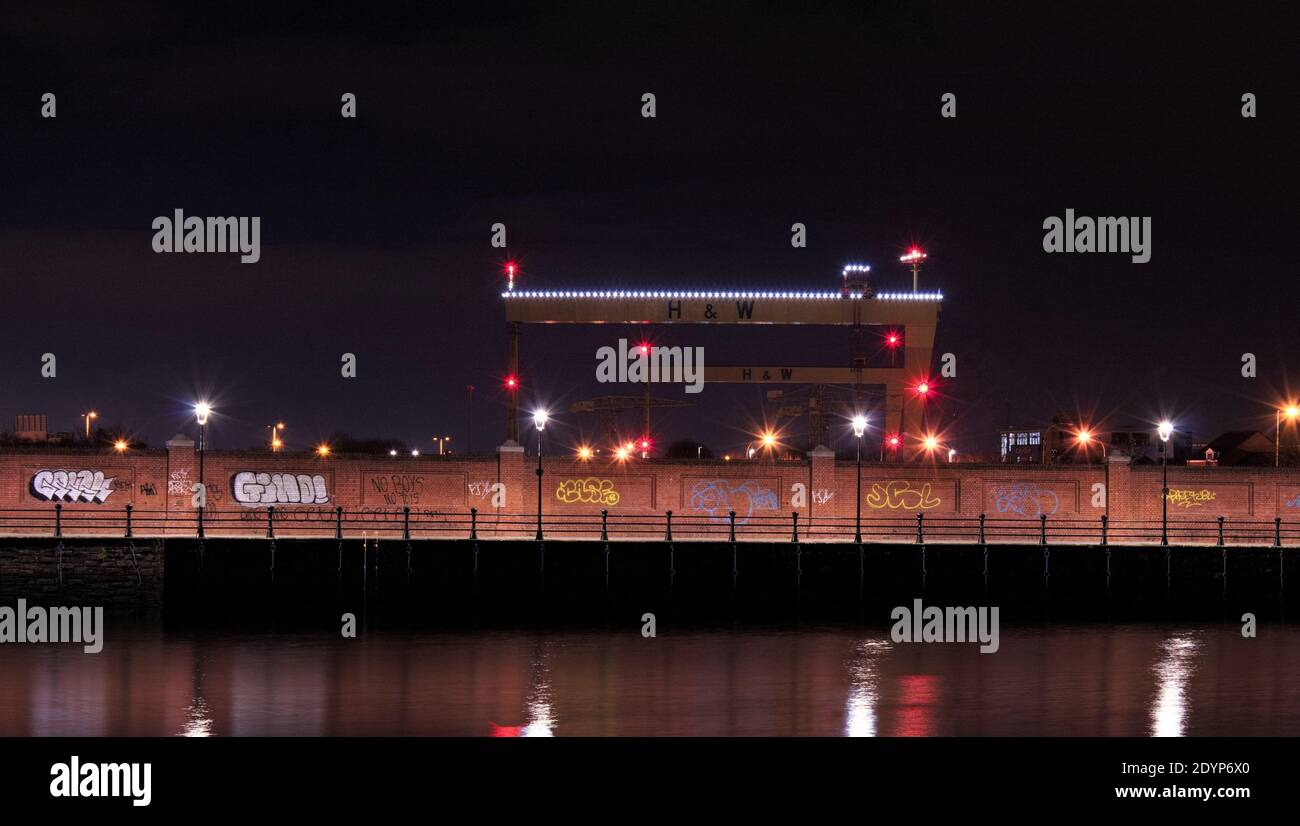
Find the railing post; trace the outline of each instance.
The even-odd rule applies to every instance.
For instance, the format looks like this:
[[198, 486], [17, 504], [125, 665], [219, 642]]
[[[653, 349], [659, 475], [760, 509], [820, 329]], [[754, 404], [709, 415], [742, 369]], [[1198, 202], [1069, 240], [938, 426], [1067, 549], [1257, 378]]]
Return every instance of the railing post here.
[[924, 544], [923, 520], [924, 516], [924, 512], [917, 512], [917, 531], [916, 544]]
[[985, 527], [986, 515], [982, 512], [979, 516], [979, 545], [986, 545], [985, 534]]
[[1217, 517], [1217, 530], [1218, 534], [1217, 543], [1220, 546], [1224, 546], [1225, 542], [1224, 533], [1224, 524], [1225, 520], [1224, 516], [1221, 515]]
[[[204, 528], [204, 506], [202, 504], [197, 510], [197, 536], [199, 539], [203, 539], [205, 535]], [[207, 491], [203, 491], [205, 496]]]
[[736, 516], [736, 512], [733, 510], [729, 512], [729, 541], [733, 543], [736, 541], [736, 535], [735, 530], [736, 524], [735, 520]]
[[126, 525], [125, 534], [125, 538], [132, 538], [132, 515], [133, 507], [130, 503], [125, 506]]
[[1046, 531], [1047, 514], [1039, 514], [1040, 524], [1040, 545], [1044, 546], [1047, 544]]
[[336, 540], [342, 540], [342, 524], [343, 506], [336, 506], [335, 513], [336, 511]]
[[477, 540], [477, 508], [472, 507], [470, 512], [471, 516], [471, 527], [470, 540]]
[[672, 541], [672, 510], [666, 510], [666, 528], [665, 541]]
[[62, 504], [55, 504], [55, 538], [62, 538], [61, 519]]
[[1274, 547], [1278, 548], [1282, 547], [1281, 539], [1280, 526], [1282, 521], [1280, 517], [1275, 517], [1274, 521], [1275, 529]]
[[273, 524], [274, 512], [274, 506], [268, 506], [267, 511], [268, 516], [267, 529], [267, 538], [274, 538]]
[[603, 542], [608, 540], [607, 520], [608, 516], [608, 510], [601, 510], [601, 531], [600, 538]]
[[1101, 545], [1106, 546], [1108, 543], [1108, 514], [1101, 514]]
[[410, 540], [410, 527], [409, 523], [410, 517], [410, 507], [406, 505], [403, 509], [404, 524], [403, 529], [403, 536], [404, 540]]
[[798, 530], [798, 517], [799, 515], [797, 511], [792, 511], [792, 543], [799, 543]]

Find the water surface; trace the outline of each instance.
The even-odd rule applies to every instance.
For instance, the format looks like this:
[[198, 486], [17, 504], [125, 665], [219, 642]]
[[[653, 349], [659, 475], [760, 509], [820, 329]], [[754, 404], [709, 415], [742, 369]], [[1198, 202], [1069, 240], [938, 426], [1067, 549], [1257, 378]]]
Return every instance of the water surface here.
[[0, 735], [217, 735], [697, 736], [774, 735], [928, 736], [941, 735], [1300, 735], [1300, 626], [1264, 626], [1256, 639], [1244, 639], [1237, 626], [1132, 626], [1002, 627], [1000, 651], [983, 655], [971, 644], [900, 644], [851, 628], [676, 631], [660, 629], [657, 638], [644, 639], [639, 631], [366, 632], [356, 641], [325, 634], [180, 634], [152, 628], [110, 629], [103, 653], [88, 656], [76, 645], [0, 645]]

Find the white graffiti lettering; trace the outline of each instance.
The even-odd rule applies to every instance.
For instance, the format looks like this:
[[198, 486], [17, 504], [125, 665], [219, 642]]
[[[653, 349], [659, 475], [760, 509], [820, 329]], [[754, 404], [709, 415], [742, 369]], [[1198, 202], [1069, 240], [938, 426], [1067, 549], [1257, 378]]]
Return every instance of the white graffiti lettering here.
[[326, 479], [321, 475], [304, 474], [239, 472], [233, 478], [231, 488], [235, 501], [247, 507], [282, 504], [327, 504], [330, 500]]
[[62, 501], [73, 502], [82, 501], [102, 504], [114, 490], [113, 484], [115, 477], [105, 477], [102, 472], [87, 470], [59, 471], [41, 470], [34, 475], [31, 481], [31, 490], [34, 496], [51, 501]]

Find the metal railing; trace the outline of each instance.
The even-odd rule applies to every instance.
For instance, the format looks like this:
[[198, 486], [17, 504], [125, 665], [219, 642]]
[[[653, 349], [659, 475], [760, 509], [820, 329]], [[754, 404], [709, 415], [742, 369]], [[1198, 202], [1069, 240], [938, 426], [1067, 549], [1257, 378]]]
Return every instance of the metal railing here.
[[[536, 512], [397, 510], [309, 510], [271, 507], [242, 510], [145, 510], [133, 508], [66, 508], [60, 505], [52, 509], [0, 509], [0, 537], [160, 537], [476, 539], [532, 539], [538, 529]], [[1128, 520], [1045, 517], [934, 516], [919, 513], [861, 519], [863, 543], [938, 543], [1080, 545], [1159, 545], [1165, 535], [1170, 545], [1300, 547], [1300, 521], [1236, 519], [1222, 516], [1202, 519]], [[855, 517], [802, 515], [797, 513], [753, 515], [726, 513], [684, 515], [672, 512], [630, 514], [629, 513], [543, 514], [542, 530], [544, 538], [634, 541], [682, 541], [853, 542], [856, 526]]]

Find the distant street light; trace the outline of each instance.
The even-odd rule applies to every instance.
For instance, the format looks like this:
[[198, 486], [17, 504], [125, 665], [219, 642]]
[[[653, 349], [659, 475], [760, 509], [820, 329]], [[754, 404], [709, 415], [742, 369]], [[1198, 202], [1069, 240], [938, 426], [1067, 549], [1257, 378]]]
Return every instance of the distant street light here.
[[98, 413], [92, 410], [82, 415], [85, 425], [85, 437], [88, 441], [90, 437], [90, 426], [91, 420], [98, 418]]
[[1095, 438], [1089, 429], [1084, 428], [1080, 430], [1076, 435], [1076, 441], [1079, 447], [1083, 448], [1085, 456], [1085, 460], [1089, 459], [1087, 451], [1088, 447], [1095, 442], [1100, 446], [1103, 454], [1103, 460], [1107, 455], [1107, 449], [1105, 443]]
[[1161, 422], [1158, 427], [1158, 434], [1162, 444], [1160, 448], [1162, 459], [1163, 478], [1162, 495], [1162, 524], [1161, 545], [1168, 546], [1167, 517], [1167, 509], [1169, 494], [1167, 470], [1168, 448], [1168, 442], [1174, 430], [1173, 424], [1166, 420]]
[[325, 444], [322, 444], [317, 447], [316, 452], [321, 458], [325, 458], [330, 454], [330, 450], [329, 446]]
[[114, 444], [114, 448], [119, 454], [125, 452], [128, 447], [128, 443], [122, 439], [117, 439]]
[[1275, 414], [1275, 467], [1280, 467], [1280, 425], [1284, 414], [1289, 421], [1294, 421], [1300, 414], [1300, 408], [1293, 404], [1283, 408], [1279, 408]]
[[283, 445], [280, 434], [285, 428], [284, 423], [280, 422], [273, 425], [267, 425], [266, 427], [270, 432], [270, 448], [272, 452], [279, 452]]

